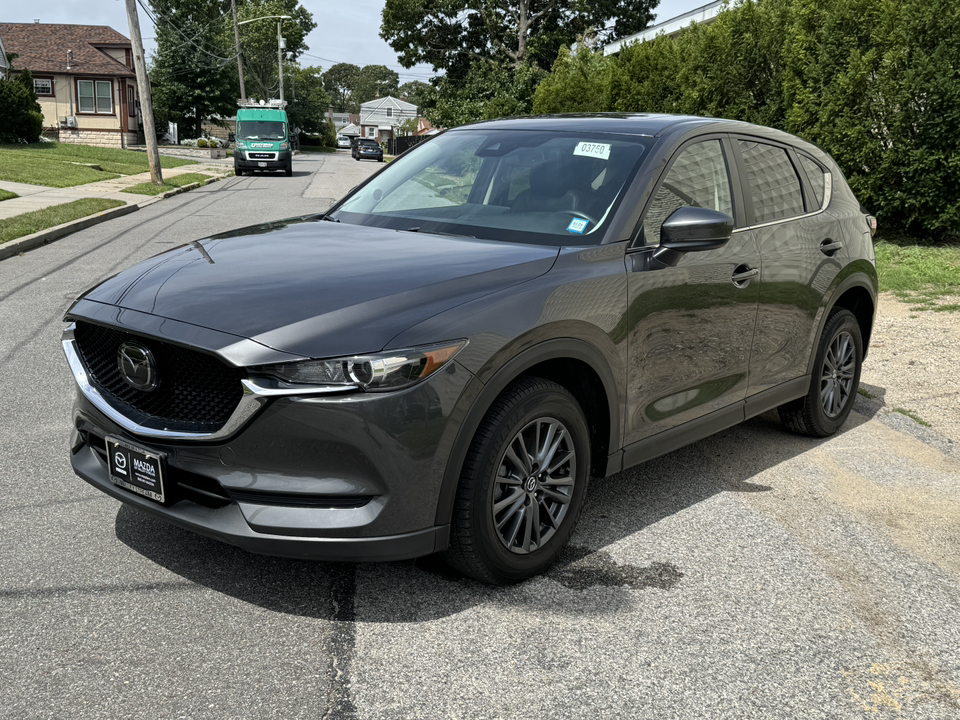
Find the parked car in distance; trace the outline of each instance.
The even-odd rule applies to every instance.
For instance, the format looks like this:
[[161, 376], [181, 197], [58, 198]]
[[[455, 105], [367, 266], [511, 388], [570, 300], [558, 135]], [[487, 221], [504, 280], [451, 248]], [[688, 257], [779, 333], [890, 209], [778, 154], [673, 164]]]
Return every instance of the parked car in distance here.
[[238, 176], [255, 171], [282, 170], [288, 177], [292, 175], [292, 161], [291, 138], [287, 115], [281, 107], [251, 106], [240, 107], [237, 111], [236, 141], [234, 153], [235, 173]]
[[[74, 472], [103, 492], [171, 523], [261, 554], [331, 560], [396, 560], [440, 552], [455, 569], [488, 583], [510, 583], [534, 576], [552, 564], [574, 531], [591, 477], [614, 474], [775, 408], [787, 429], [819, 438], [838, 432], [851, 412], [874, 320], [877, 291], [872, 217], [861, 207], [833, 159], [814, 145], [778, 130], [712, 118], [627, 114], [514, 118], [458, 127], [422, 143], [354, 189], [328, 212], [230, 232], [178, 247], [135, 265], [83, 294], [67, 312], [62, 344], [78, 387], [70, 446]], [[737, 459], [734, 445], [729, 458], [703, 461], [696, 472], [719, 473]]]
[[351, 148], [351, 137], [344, 135], [340, 135], [337, 139], [337, 147], [341, 149], [347, 148]]
[[382, 162], [384, 158], [383, 155], [383, 150], [381, 146], [376, 140], [364, 138], [359, 139], [353, 152], [353, 156], [355, 160], [368, 159], [373, 159]]

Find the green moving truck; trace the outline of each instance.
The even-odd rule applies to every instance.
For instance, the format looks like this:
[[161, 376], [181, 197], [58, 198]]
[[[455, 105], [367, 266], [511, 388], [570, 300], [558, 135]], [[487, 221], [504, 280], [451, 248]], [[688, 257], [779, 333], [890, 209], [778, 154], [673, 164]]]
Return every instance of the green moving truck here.
[[236, 176], [240, 176], [247, 172], [269, 170], [284, 170], [287, 176], [292, 176], [292, 156], [287, 115], [284, 109], [269, 106], [240, 107], [237, 112], [236, 142], [234, 154]]

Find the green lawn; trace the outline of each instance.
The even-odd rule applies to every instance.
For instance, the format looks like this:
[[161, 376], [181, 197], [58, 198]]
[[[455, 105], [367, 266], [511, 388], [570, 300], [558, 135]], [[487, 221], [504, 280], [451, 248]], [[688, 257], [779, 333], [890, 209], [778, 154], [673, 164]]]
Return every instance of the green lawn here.
[[18, 197], [19, 196], [15, 193], [0, 189], [0, 201], [6, 200]]
[[116, 207], [124, 205], [122, 201], [98, 198], [87, 198], [15, 216], [4, 221], [0, 226], [0, 244], [52, 227]]
[[[67, 187], [114, 178], [120, 175], [138, 174], [149, 170], [149, 163], [146, 153], [128, 150], [56, 143], [39, 143], [30, 145], [0, 145], [0, 179], [54, 187]], [[195, 161], [161, 156], [161, 167], [170, 168], [195, 163]], [[90, 168], [90, 164], [99, 166], [100, 170]]]
[[124, 189], [122, 192], [145, 195], [156, 195], [196, 182], [204, 182], [210, 179], [210, 176], [198, 173], [185, 173], [169, 178], [165, 179], [163, 185], [157, 185], [150, 182], [141, 183]]
[[899, 298], [914, 305], [916, 309], [930, 309], [940, 311], [960, 311], [960, 304], [943, 302], [941, 298], [946, 295], [960, 295], [960, 247], [936, 247], [913, 245], [899, 245], [881, 241], [876, 244], [877, 264], [881, 291], [891, 291]]
[[309, 153], [335, 153], [337, 148], [331, 148], [320, 146], [312, 146], [300, 145], [300, 152]]

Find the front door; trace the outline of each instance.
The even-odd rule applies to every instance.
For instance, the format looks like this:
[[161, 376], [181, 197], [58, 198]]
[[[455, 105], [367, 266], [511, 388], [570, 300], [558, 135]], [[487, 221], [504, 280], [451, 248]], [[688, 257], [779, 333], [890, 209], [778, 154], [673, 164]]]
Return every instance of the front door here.
[[677, 208], [689, 206], [710, 208], [736, 217], [728, 157], [729, 146], [718, 137], [687, 144], [677, 152], [643, 219], [643, 246], [627, 255], [629, 298], [629, 347], [628, 390], [625, 446], [744, 400], [748, 383], [747, 376], [757, 314], [759, 282], [749, 274], [760, 269], [760, 256], [753, 234], [737, 230], [721, 249], [685, 253], [675, 267], [658, 267], [647, 260], [659, 243], [660, 226]]

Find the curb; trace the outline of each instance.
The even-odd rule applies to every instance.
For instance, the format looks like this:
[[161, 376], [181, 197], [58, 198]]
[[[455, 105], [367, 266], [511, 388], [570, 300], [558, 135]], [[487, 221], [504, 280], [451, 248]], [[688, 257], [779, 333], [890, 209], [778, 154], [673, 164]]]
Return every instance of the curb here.
[[133, 203], [120, 207], [110, 209], [29, 235], [21, 237], [0, 245], [0, 261], [53, 242], [71, 234], [114, 218], [129, 214], [158, 201], [223, 179], [223, 177], [212, 177], [205, 181], [192, 183], [166, 192], [137, 203]]
[[1, 261], [55, 241], [76, 232], [114, 218], [129, 214], [140, 209], [138, 204], [131, 204], [110, 209], [29, 235], [15, 239], [0, 245], [0, 261]]

